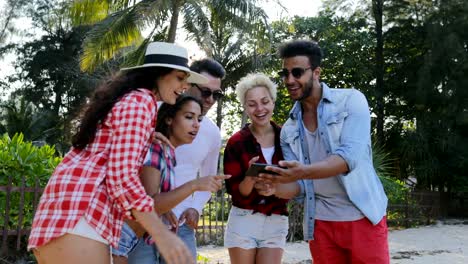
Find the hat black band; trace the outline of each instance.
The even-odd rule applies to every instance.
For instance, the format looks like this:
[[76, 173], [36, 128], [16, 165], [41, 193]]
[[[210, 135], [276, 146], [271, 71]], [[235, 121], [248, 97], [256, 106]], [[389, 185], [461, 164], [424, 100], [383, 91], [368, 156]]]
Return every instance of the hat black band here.
[[145, 64], [157, 63], [166, 64], [171, 64], [180, 66], [188, 68], [188, 59], [183, 57], [173, 55], [161, 54], [151, 54], [149, 55], [145, 55], [144, 65]]

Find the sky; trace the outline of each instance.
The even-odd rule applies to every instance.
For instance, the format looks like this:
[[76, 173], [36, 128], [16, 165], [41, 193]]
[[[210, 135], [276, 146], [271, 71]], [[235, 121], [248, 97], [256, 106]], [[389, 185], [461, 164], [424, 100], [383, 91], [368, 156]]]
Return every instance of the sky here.
[[[267, 14], [270, 21], [277, 20], [284, 17], [291, 17], [296, 15], [301, 16], [315, 16], [322, 4], [320, 0], [279, 0], [284, 9], [270, 0], [265, 2], [262, 6]], [[193, 43], [187, 43], [183, 34], [182, 30], [178, 30], [180, 33], [176, 39], [176, 43], [183, 45], [189, 50], [189, 55], [195, 57], [195, 58], [203, 56], [197, 46]], [[11, 74], [14, 70], [11, 64], [14, 59], [13, 55], [10, 54], [0, 59], [0, 79]], [[17, 25], [19, 28], [24, 29], [33, 28], [30, 22], [23, 19]], [[5, 3], [5, 0], [0, 0], [0, 9], [2, 9]], [[23, 40], [18, 37], [15, 37], [14, 41]], [[5, 99], [6, 95], [0, 95], [0, 99]]]
[[[284, 8], [274, 3], [276, 1], [269, 0], [264, 2], [261, 6], [265, 11], [268, 16], [269, 21], [273, 21], [278, 20], [285, 17], [301, 16], [308, 17], [317, 15], [319, 10], [322, 5], [322, 0], [281, 0], [279, 1]], [[204, 54], [197, 46], [194, 42], [187, 42], [185, 39], [185, 34], [182, 29], [178, 28], [178, 34], [176, 39], [176, 43], [181, 45], [187, 48], [189, 52], [189, 57], [196, 59], [202, 58]]]

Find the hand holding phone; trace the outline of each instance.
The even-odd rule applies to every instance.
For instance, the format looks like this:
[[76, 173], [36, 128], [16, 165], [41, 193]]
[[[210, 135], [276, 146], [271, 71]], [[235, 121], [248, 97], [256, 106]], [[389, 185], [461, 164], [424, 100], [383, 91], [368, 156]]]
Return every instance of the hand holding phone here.
[[271, 171], [265, 170], [265, 167], [268, 166], [276, 167], [280, 167], [280, 166], [273, 164], [257, 163], [253, 163], [249, 168], [246, 173], [245, 175], [248, 176], [254, 177], [258, 177], [259, 173], [266, 173], [274, 175], [278, 175], [276, 173]]

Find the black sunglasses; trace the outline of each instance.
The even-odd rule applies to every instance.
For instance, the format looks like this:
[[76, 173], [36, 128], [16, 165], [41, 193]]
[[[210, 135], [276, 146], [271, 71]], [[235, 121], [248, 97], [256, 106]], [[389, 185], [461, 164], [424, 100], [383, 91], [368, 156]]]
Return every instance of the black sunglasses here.
[[279, 77], [284, 78], [282, 79], [288, 78], [290, 73], [291, 73], [294, 78], [297, 79], [301, 78], [305, 71], [309, 69], [313, 69], [312, 67], [304, 68], [296, 67], [290, 70], [286, 69], [285, 68], [278, 72]]
[[202, 88], [196, 84], [194, 84], [192, 85], [196, 87], [200, 90], [202, 98], [207, 98], [211, 96], [213, 96], [213, 99], [217, 101], [218, 100], [224, 97], [224, 95], [220, 90], [212, 92], [210, 89], [206, 88]]

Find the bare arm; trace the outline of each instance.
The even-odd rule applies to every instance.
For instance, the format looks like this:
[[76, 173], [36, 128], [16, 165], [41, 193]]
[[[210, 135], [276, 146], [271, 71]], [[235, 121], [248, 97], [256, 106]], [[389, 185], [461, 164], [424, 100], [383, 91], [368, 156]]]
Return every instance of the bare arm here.
[[337, 155], [332, 155], [327, 158], [321, 161], [308, 165], [301, 164], [297, 161], [280, 161], [279, 165], [287, 168], [281, 168], [268, 166], [266, 169], [277, 173], [278, 175], [273, 176], [266, 174], [261, 174], [262, 178], [268, 179], [273, 182], [280, 183], [287, 183], [294, 182], [300, 179], [319, 179], [331, 177], [346, 173], [349, 171], [348, 165], [343, 158]]
[[253, 189], [256, 182], [254, 177], [249, 176], [245, 176], [244, 180], [239, 184], [239, 191], [241, 195], [246, 197], [249, 196]]
[[331, 155], [326, 159], [312, 164], [306, 167], [306, 171], [303, 179], [319, 179], [331, 177], [346, 173], [349, 171], [347, 164], [343, 158], [337, 155]]
[[155, 201], [154, 205], [155, 211], [160, 215], [169, 211], [186, 198], [196, 191], [206, 191], [213, 192], [219, 190], [222, 186], [222, 181], [230, 176], [211, 176], [203, 177], [188, 182], [168, 192], [159, 192], [161, 172], [153, 167], [147, 166], [143, 166], [140, 177], [147, 193], [154, 198]]
[[300, 192], [300, 188], [299, 183], [295, 182], [291, 183], [283, 184], [278, 184], [276, 187], [275, 196], [285, 199], [291, 199], [297, 196]]
[[194, 181], [190, 181], [169, 192], [164, 192], [158, 193], [153, 197], [155, 201], [155, 209], [158, 214], [166, 213], [176, 206], [176, 205], [180, 203], [194, 192], [195, 192], [197, 187]]
[[178, 238], [175, 234], [171, 233], [163, 223], [154, 211], [150, 212], [141, 212], [136, 210], [132, 210], [132, 214], [136, 219], [152, 237], [165, 260], [169, 263], [177, 264], [194, 263], [194, 261], [186, 246], [184, 242]]
[[[239, 191], [241, 195], [246, 197], [249, 196], [253, 189], [256, 182], [256, 177], [254, 177], [246, 175], [244, 179], [240, 182], [239, 187]], [[249, 162], [249, 166], [250, 166], [257, 161], [258, 161], [259, 157], [260, 156], [255, 156], [257, 157], [253, 157]]]
[[298, 182], [295, 182], [283, 184], [277, 183], [273, 183], [266, 179], [261, 179], [260, 181], [259, 179], [255, 185], [255, 189], [256, 188], [258, 193], [265, 196], [269, 196], [274, 195], [277, 197], [284, 199], [291, 199], [299, 195], [300, 191], [300, 187]]

